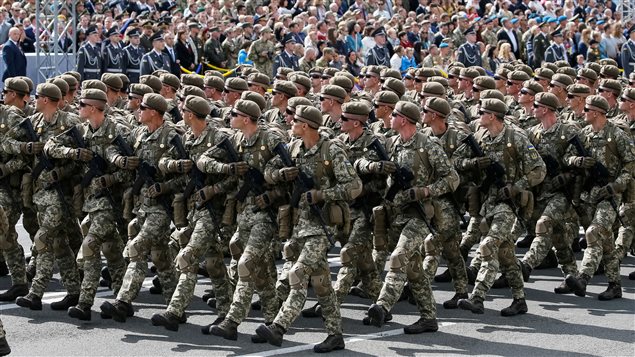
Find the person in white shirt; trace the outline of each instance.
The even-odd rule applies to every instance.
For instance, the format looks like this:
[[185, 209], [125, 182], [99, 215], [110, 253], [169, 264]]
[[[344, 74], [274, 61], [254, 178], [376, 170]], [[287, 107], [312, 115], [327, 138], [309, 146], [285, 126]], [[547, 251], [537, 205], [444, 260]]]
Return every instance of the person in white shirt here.
[[403, 47], [399, 46], [398, 46], [394, 48], [394, 53], [390, 60], [390, 65], [392, 69], [401, 70], [402, 59], [404, 52], [404, 51]]

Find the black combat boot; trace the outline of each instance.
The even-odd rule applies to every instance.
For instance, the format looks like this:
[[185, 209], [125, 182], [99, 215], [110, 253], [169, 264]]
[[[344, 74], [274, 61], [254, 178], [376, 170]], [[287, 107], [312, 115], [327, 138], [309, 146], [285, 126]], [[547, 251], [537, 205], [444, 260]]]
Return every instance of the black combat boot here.
[[572, 243], [571, 247], [574, 253], [577, 253], [582, 251], [582, 249], [580, 245], [580, 241], [578, 237], [574, 238]]
[[492, 286], [493, 289], [500, 289], [509, 287], [509, 283], [507, 279], [504, 274], [501, 274], [494, 282]]
[[528, 282], [532, 271], [533, 270], [528, 264], [521, 260], [520, 263], [521, 271], [523, 279], [524, 282]]
[[206, 291], [206, 293], [201, 297], [204, 302], [206, 302], [211, 298], [215, 298], [215, 294], [213, 290], [209, 290], [211, 291]]
[[77, 305], [79, 301], [79, 294], [67, 294], [62, 300], [51, 303], [51, 309], [56, 310], [67, 310], [71, 307]]
[[262, 323], [256, 330], [257, 335], [265, 339], [269, 343], [275, 346], [281, 347], [285, 330], [279, 325], [275, 323], [268, 326]]
[[18, 284], [17, 285], [13, 285], [10, 289], [5, 292], [0, 294], [0, 301], [13, 301], [18, 297], [28, 295], [29, 291], [27, 284]]
[[449, 271], [449, 269], [446, 269], [443, 273], [439, 274], [434, 277], [434, 281], [440, 283], [448, 283], [452, 281], [452, 277]]
[[466, 293], [456, 293], [451, 299], [446, 301], [442, 304], [445, 309], [457, 309], [458, 307], [458, 301], [461, 299], [468, 299], [468, 294]]
[[381, 327], [384, 324], [387, 311], [382, 305], [374, 304], [372, 304], [369, 309], [368, 311], [369, 323], [377, 327]]
[[19, 306], [28, 308], [32, 310], [42, 310], [42, 303], [41, 298], [31, 293], [26, 294], [28, 295], [22, 297], [18, 297], [16, 300], [16, 304]]
[[206, 303], [210, 308], [215, 309], [217, 305], [217, 300], [214, 298], [210, 298], [206, 300]]
[[302, 310], [301, 313], [303, 317], [308, 318], [313, 318], [322, 317], [322, 309], [319, 303], [317, 303], [311, 307]]
[[343, 337], [340, 333], [335, 335], [329, 335], [323, 342], [318, 344], [314, 346], [313, 350], [317, 353], [327, 353], [336, 350], [341, 350], [345, 348], [345, 345]]
[[517, 241], [516, 246], [520, 248], [529, 248], [531, 245], [535, 237], [531, 235], [527, 234], [526, 236], [522, 238]]
[[521, 299], [514, 299], [509, 307], [505, 308], [501, 311], [501, 315], [506, 317], [513, 316], [526, 313], [528, 309], [526, 302], [524, 298], [519, 298]]
[[[364, 326], [365, 325], [367, 326], [371, 325], [371, 321], [369, 316], [365, 316], [362, 321]], [[384, 318], [384, 322], [388, 322], [392, 320], [393, 318], [391, 312], [387, 312]]]
[[9, 346], [5, 336], [4, 335], [1, 339], [0, 337], [0, 356], [5, 356], [10, 354], [11, 352], [10, 346]]
[[370, 299], [370, 297], [367, 292], [357, 285], [353, 286], [352, 286], [349, 292], [349, 295], [355, 296], [359, 297], [363, 299]]
[[635, 280], [635, 271], [634, 271], [630, 273], [629, 276], [629, 280]]
[[28, 281], [31, 283], [36, 274], [36, 266], [34, 265], [29, 264], [26, 268], [26, 276]]
[[3, 262], [0, 262], [0, 277], [6, 276], [10, 273], [7, 265], [5, 261], [1, 261]]
[[[251, 342], [255, 344], [259, 344], [265, 343], [269, 342], [265, 339], [256, 334], [255, 334], [251, 336]], [[269, 326], [273, 323], [269, 322], [265, 322], [266, 327], [267, 326]]]
[[469, 285], [475, 285], [476, 278], [478, 273], [478, 271], [475, 267], [471, 266], [468, 266], [466, 269], [466, 273]]
[[435, 332], [438, 330], [438, 326], [437, 319], [429, 319], [421, 318], [416, 322], [408, 326], [404, 327], [404, 334], [418, 334], [428, 332]]
[[581, 237], [583, 238], [580, 238], [578, 242], [579, 242], [579, 247], [582, 249], [586, 249], [587, 247], [587, 242], [585, 237]]
[[602, 301], [606, 301], [611, 300], [617, 298], [622, 298], [622, 292], [621, 283], [609, 282], [607, 289], [607, 290], [599, 294], [598, 299]]
[[107, 266], [102, 267], [102, 268], [100, 273], [101, 277], [99, 284], [103, 287], [107, 287], [112, 290], [112, 279], [109, 270]]
[[204, 262], [199, 263], [197, 273], [197, 274], [205, 277], [209, 277], [209, 274], [206, 267], [206, 263]]
[[572, 289], [568, 287], [566, 281], [563, 281], [558, 287], [554, 288], [554, 292], [557, 294], [568, 294], [573, 293], [573, 291]]
[[219, 324], [224, 320], [226, 315], [225, 314], [221, 314], [210, 324], [206, 325], [201, 328], [201, 332], [206, 335], [210, 335], [211, 333], [211, 328]]
[[565, 280], [568, 287], [573, 290], [574, 294], [581, 297], [584, 297], [586, 293], [586, 288], [590, 278], [587, 274], [582, 274], [578, 277], [572, 275], [568, 275]]
[[153, 286], [149, 288], [149, 292], [152, 294], [157, 295], [162, 294], [162, 286], [160, 280], [158, 276], [154, 276], [153, 280], [152, 281]]
[[68, 308], [68, 314], [70, 317], [84, 321], [90, 321], [91, 319], [91, 307], [87, 306], [77, 305], [76, 306], [72, 306]]
[[151, 322], [153, 326], [162, 326], [166, 329], [172, 331], [178, 331], [179, 328], [180, 318], [169, 312], [159, 313], [153, 314], [151, 318]]
[[132, 309], [131, 304], [119, 300], [115, 300], [114, 305], [106, 300], [100, 307], [102, 314], [102, 318], [108, 318], [108, 316], [114, 320], [122, 323], [126, 322], [127, 317], [131, 317], [129, 313]]
[[539, 265], [534, 268], [537, 269], [544, 269], [557, 268], [558, 266], [558, 262], [557, 258], [553, 249], [550, 249], [547, 255]]
[[224, 339], [231, 340], [237, 340], [238, 334], [237, 330], [238, 324], [230, 319], [225, 319], [217, 325], [212, 326], [209, 330], [212, 335], [223, 337]]
[[256, 311], [260, 311], [262, 308], [262, 304], [260, 299], [251, 303], [251, 309]]
[[466, 299], [460, 299], [458, 302], [458, 307], [464, 310], [468, 310], [476, 314], [483, 314], [484, 312], [484, 308], [483, 301], [480, 297], [473, 296], [472, 298]]

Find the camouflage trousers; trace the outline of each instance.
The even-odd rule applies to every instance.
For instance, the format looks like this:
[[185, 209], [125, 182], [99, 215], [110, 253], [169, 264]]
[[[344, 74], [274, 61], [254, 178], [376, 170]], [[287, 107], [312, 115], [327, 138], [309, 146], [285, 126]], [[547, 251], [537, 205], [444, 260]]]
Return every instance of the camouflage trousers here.
[[372, 255], [375, 266], [378, 273], [381, 276], [385, 269], [386, 262], [391, 253], [394, 249], [399, 238], [400, 232], [396, 229], [390, 229], [392, 219], [394, 219], [393, 212], [388, 206], [384, 206], [386, 213], [386, 233], [383, 235], [373, 231], [373, 248]]
[[[607, 200], [603, 200], [596, 204], [587, 204], [583, 205], [583, 209], [587, 212], [587, 217], [591, 217], [591, 222], [585, 233], [587, 244], [582, 261], [581, 266], [580, 273], [593, 277], [600, 263], [603, 263], [605, 267], [605, 274], [609, 282], [620, 283], [619, 266], [619, 262], [612, 233], [612, 229], [618, 215]], [[616, 202], [619, 206], [619, 197], [615, 197]]]
[[445, 199], [435, 200], [435, 214], [432, 222], [435, 226], [437, 233], [435, 236], [430, 235], [425, 239], [423, 247], [425, 256], [423, 264], [424, 271], [429, 278], [433, 278], [436, 273], [441, 253], [448, 260], [448, 267], [454, 286], [456, 293], [467, 293], [467, 279], [465, 262], [459, 249], [459, 243], [461, 239], [461, 233], [457, 215], [452, 203]]
[[620, 225], [618, 232], [618, 237], [615, 242], [617, 259], [621, 261], [625, 256], [633, 244], [635, 232], [635, 203], [623, 203], [620, 209], [620, 216], [626, 227]]
[[571, 242], [572, 235], [569, 231], [569, 226], [565, 223], [576, 217], [568, 200], [563, 193], [558, 193], [547, 199], [537, 200], [534, 210], [534, 217], [536, 222], [535, 229], [535, 237], [529, 250], [527, 251], [522, 260], [532, 268], [538, 266], [544, 259], [552, 248], [556, 248], [556, 253], [559, 263], [565, 276], [569, 274], [577, 274], [577, 268], [574, 253], [571, 246]]
[[276, 295], [279, 302], [286, 300], [290, 292], [289, 279], [289, 272], [297, 260], [302, 250], [302, 246], [296, 235], [293, 235], [285, 244], [283, 247], [283, 258], [285, 261], [277, 279], [276, 286]]
[[25, 284], [27, 283], [24, 251], [18, 242], [18, 235], [15, 228], [20, 216], [20, 197], [19, 193], [10, 190], [0, 189], [0, 205], [3, 209], [2, 217], [0, 219], [5, 220], [6, 226], [0, 233], [0, 250], [11, 274], [12, 285]]
[[84, 271], [84, 277], [82, 281], [78, 306], [87, 307], [92, 307], [99, 283], [101, 267], [101, 251], [106, 259], [111, 278], [113, 292], [114, 291], [116, 295], [121, 286], [125, 270], [125, 262], [123, 256], [123, 252], [124, 246], [118, 234], [113, 210], [101, 210], [89, 213], [90, 220], [90, 224], [77, 260]]
[[137, 222], [140, 228], [139, 232], [133, 240], [129, 242], [126, 248], [130, 261], [126, 270], [121, 288], [117, 296], [117, 300], [129, 303], [135, 298], [140, 290], [147, 271], [147, 255], [150, 254], [152, 262], [157, 268], [157, 274], [161, 282], [164, 300], [169, 304], [177, 282], [177, 278], [173, 258], [168, 247], [170, 228], [170, 219], [164, 211], [159, 212], [138, 212], [137, 217]]
[[[39, 228], [39, 225], [37, 221], [37, 214], [33, 207], [28, 207], [22, 206], [22, 221], [23, 227], [27, 232], [32, 242], [34, 241], [35, 234], [36, 234]], [[31, 253], [31, 258], [29, 261], [28, 266], [35, 267], [37, 256], [37, 252], [34, 245], [32, 244], [30, 249]]]
[[198, 263], [208, 251], [212, 251], [207, 262], [207, 266], [213, 285], [219, 313], [226, 313], [230, 302], [232, 289], [227, 277], [227, 272], [223, 261], [221, 249], [214, 222], [206, 209], [195, 211], [190, 228], [185, 233], [189, 238], [184, 248], [182, 248], [176, 257], [176, 269], [180, 276], [174, 292], [166, 310], [176, 316], [181, 316], [192, 300], [197, 280]]
[[80, 281], [75, 256], [69, 245], [69, 232], [79, 232], [79, 227], [77, 221], [65, 211], [57, 193], [53, 190], [39, 190], [34, 196], [34, 200], [38, 214], [39, 228], [34, 239], [34, 245], [37, 252], [36, 273], [29, 292], [41, 298], [53, 274], [53, 268], [55, 261], [57, 261], [63, 284], [69, 294], [74, 295], [80, 293]]
[[306, 301], [308, 283], [310, 279], [318, 301], [321, 306], [326, 328], [329, 335], [342, 333], [340, 309], [331, 283], [329, 267], [326, 255], [330, 245], [326, 235], [317, 235], [295, 238], [302, 248], [298, 258], [289, 271], [289, 278], [290, 292], [275, 318], [274, 323], [278, 324], [286, 331], [299, 315]]
[[485, 237], [479, 246], [478, 252], [482, 260], [481, 265], [476, 280], [472, 295], [480, 298], [484, 300], [492, 286], [500, 267], [509, 282], [512, 291], [512, 295], [514, 299], [524, 298], [524, 286], [519, 262], [515, 255], [515, 237], [512, 232], [513, 227], [516, 216], [510, 207], [504, 203], [499, 203], [494, 209], [494, 214], [487, 217], [487, 221], [489, 228]]
[[277, 275], [271, 271], [270, 267], [273, 263], [273, 253], [271, 249], [271, 242], [276, 231], [275, 226], [267, 219], [253, 222], [247, 226], [239, 223], [237, 234], [247, 236], [239, 240], [247, 242], [238, 263], [237, 269], [239, 277], [234, 293], [232, 304], [226, 317], [240, 325], [249, 312], [254, 290], [260, 295], [263, 316], [266, 323], [272, 322], [279, 309], [279, 302], [276, 296], [275, 286]]
[[351, 213], [352, 220], [351, 227], [351, 233], [347, 242], [340, 251], [340, 257], [342, 265], [338, 273], [334, 288], [340, 305], [348, 294], [355, 280], [360, 279], [363, 285], [365, 292], [374, 300], [378, 297], [382, 284], [380, 277], [373, 260], [372, 253], [373, 242], [372, 241], [372, 224], [366, 217], [362, 210], [357, 209], [353, 209]]
[[[479, 243], [483, 237], [483, 234], [481, 230], [481, 225], [484, 219], [480, 216], [470, 217], [470, 218], [466, 232], [463, 234], [459, 248], [461, 252], [469, 252], [473, 246]], [[472, 259], [470, 265], [478, 270], [481, 264], [481, 259], [479, 255], [477, 250], [475, 255]]]
[[406, 282], [408, 282], [416, 302], [421, 317], [428, 319], [436, 319], [436, 305], [431, 286], [431, 277], [426, 274], [423, 269], [422, 249], [425, 237], [430, 233], [424, 221], [418, 217], [410, 217], [403, 215], [398, 215], [389, 229], [399, 233], [399, 238], [395, 248], [389, 259], [389, 269], [379, 296], [376, 303], [383, 306], [387, 311], [391, 310], [400, 297]]

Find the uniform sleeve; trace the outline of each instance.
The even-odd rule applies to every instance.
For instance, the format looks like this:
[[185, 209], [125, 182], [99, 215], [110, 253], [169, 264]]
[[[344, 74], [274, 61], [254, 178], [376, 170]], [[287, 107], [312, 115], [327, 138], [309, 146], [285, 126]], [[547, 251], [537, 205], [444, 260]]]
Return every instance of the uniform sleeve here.
[[[66, 131], [56, 136], [50, 138], [46, 143], [44, 147], [44, 152], [50, 157], [56, 159], [64, 159], [68, 157], [69, 152], [77, 146], [73, 142], [71, 137]], [[75, 126], [81, 133], [84, 130], [79, 126]]]
[[224, 134], [218, 133], [213, 146], [200, 156], [196, 163], [197, 167], [203, 172], [213, 174], [222, 174], [225, 163], [229, 161], [227, 152], [218, 146], [219, 143], [228, 137]]
[[[361, 180], [355, 171], [345, 152], [335, 144], [331, 144], [329, 149], [333, 165], [333, 172], [337, 183], [331, 187], [322, 190], [325, 201], [351, 201], [361, 194], [362, 188], [362, 182]], [[326, 141], [322, 144], [325, 145]]]
[[459, 175], [450, 162], [445, 152], [439, 142], [430, 138], [427, 144], [427, 150], [430, 164], [432, 167], [436, 181], [433, 182], [427, 186], [431, 196], [438, 197], [447, 193], [454, 192], [460, 183]]
[[531, 144], [527, 138], [521, 135], [517, 135], [515, 141], [517, 151], [520, 155], [522, 170], [522, 176], [513, 184], [525, 190], [526, 190], [541, 183], [546, 175], [546, 166], [535, 147]]
[[[365, 151], [365, 154], [363, 155], [354, 162], [353, 165], [356, 171], [360, 175], [366, 175], [371, 174], [369, 167], [373, 162], [381, 161], [379, 157], [375, 151], [370, 149]], [[386, 146], [386, 141], [384, 135], [373, 135], [373, 136], [369, 143], [378, 138], [380, 144], [385, 148]]]
[[617, 144], [617, 149], [623, 166], [616, 178], [615, 183], [622, 185], [626, 187], [635, 175], [635, 143], [632, 138], [620, 130], [616, 128], [617, 136], [616, 134]]

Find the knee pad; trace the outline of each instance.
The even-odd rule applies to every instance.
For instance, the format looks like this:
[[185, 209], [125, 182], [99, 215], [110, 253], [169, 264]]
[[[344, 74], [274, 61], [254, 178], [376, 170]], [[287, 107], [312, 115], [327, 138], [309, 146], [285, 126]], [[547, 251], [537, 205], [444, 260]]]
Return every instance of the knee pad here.
[[585, 233], [585, 236], [587, 241], [587, 245], [590, 246], [593, 244], [602, 242], [603, 237], [609, 234], [603, 227], [594, 224], [590, 226], [589, 226]]
[[553, 233], [553, 222], [551, 218], [547, 216], [541, 216], [536, 223], [535, 230], [536, 235], [552, 235]]
[[291, 240], [286, 242], [283, 248], [283, 256], [286, 261], [296, 261], [298, 257], [297, 248], [297, 244], [295, 243], [296, 242]]
[[157, 270], [162, 271], [164, 271], [170, 268], [171, 262], [169, 258], [168, 250], [161, 249], [157, 249], [155, 250], [151, 250], [151, 258], [153, 263], [157, 268]]
[[139, 261], [143, 262], [147, 261], [144, 253], [142, 249], [139, 245], [135, 240], [131, 240], [133, 241], [129, 241], [127, 246], [128, 256], [131, 262], [135, 262]]
[[243, 251], [243, 247], [239, 240], [238, 239], [239, 236], [236, 234], [231, 240], [229, 244], [229, 250], [231, 255], [234, 260], [239, 260], [241, 255]]
[[424, 239], [424, 247], [426, 256], [435, 256], [439, 255], [439, 251], [437, 247], [438, 239], [434, 235], [430, 234]]
[[289, 272], [289, 282], [290, 288], [296, 290], [303, 289], [307, 289], [308, 282], [306, 279], [305, 269], [304, 265], [300, 263], [296, 263]]
[[495, 239], [490, 237], [486, 237], [479, 245], [478, 251], [483, 261], [489, 261], [495, 256], [493, 255], [498, 253], [498, 248]]
[[240, 279], [246, 282], [253, 282], [254, 274], [256, 266], [256, 259], [251, 254], [247, 253], [248, 254], [243, 254], [238, 263], [237, 271]]
[[198, 265], [195, 260], [194, 255], [192, 251], [189, 247], [186, 247], [178, 254], [175, 260], [176, 262], [176, 266], [179, 271], [183, 273], [196, 273], [198, 269]]
[[100, 250], [99, 244], [96, 238], [92, 235], [87, 235], [84, 239], [81, 248], [82, 256], [85, 258], [91, 258], [95, 256], [95, 255], [99, 255], [99, 248]]
[[40, 253], [45, 252], [50, 248], [49, 245], [49, 237], [47, 232], [42, 229], [38, 229], [38, 230], [35, 235], [34, 240], [34, 246], [37, 253]]
[[403, 248], [396, 248], [391, 255], [389, 259], [389, 263], [390, 271], [395, 272], [403, 272], [407, 265], [408, 259], [406, 250]]
[[311, 276], [311, 280], [312, 286], [317, 296], [321, 297], [326, 296], [330, 293], [331, 289], [331, 285], [330, 274], [327, 272], [317, 275]]
[[357, 256], [357, 251], [356, 247], [350, 245], [346, 245], [341, 249], [340, 254], [341, 264], [344, 266], [351, 266], [354, 260], [356, 260]]
[[408, 263], [406, 270], [407, 277], [409, 281], [416, 281], [420, 280], [423, 276], [423, 265], [422, 258], [420, 254], [415, 254]]
[[130, 221], [127, 228], [128, 234], [128, 238], [131, 239], [132, 239], [137, 236], [140, 230], [140, 227], [139, 227], [137, 218], [134, 218], [134, 219]]

